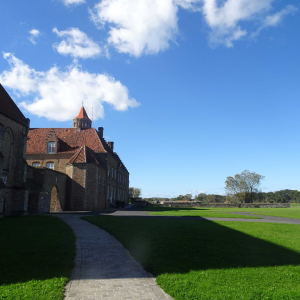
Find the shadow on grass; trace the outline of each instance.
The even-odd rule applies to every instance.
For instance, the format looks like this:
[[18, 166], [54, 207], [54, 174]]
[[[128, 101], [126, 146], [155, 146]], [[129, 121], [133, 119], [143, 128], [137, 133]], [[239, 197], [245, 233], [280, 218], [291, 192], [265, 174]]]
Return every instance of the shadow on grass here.
[[25, 217], [0, 219], [0, 286], [34, 280], [43, 280], [62, 277], [70, 278], [75, 255], [75, 238], [71, 228], [62, 221], [57, 218], [48, 216], [27, 216]]
[[[231, 227], [242, 228], [247, 234], [212, 221], [200, 221], [177, 219], [161, 219], [126, 217], [99, 216], [101, 217], [82, 217], [86, 220], [100, 227], [116, 237], [145, 268], [155, 276], [166, 273], [186, 273], [192, 270], [223, 269], [253, 267], [300, 265], [300, 254], [285, 247], [289, 245], [289, 241], [300, 234], [300, 228], [296, 225], [265, 223], [230, 223]], [[285, 234], [284, 229], [291, 225], [290, 230]], [[279, 241], [283, 246], [276, 244], [280, 235]], [[260, 239], [251, 235], [260, 235]], [[299, 242], [295, 247], [300, 249]], [[266, 237], [269, 241], [262, 239]]]

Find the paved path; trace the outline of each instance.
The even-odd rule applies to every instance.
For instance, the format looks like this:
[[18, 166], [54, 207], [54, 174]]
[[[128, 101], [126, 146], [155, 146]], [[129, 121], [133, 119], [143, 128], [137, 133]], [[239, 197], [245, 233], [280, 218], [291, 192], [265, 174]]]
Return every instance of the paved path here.
[[[67, 223], [73, 230], [76, 237], [76, 258], [71, 280], [67, 285], [65, 289], [66, 300], [79, 300], [118, 299], [122, 300], [125, 299], [150, 300], [173, 299], [156, 284], [155, 279], [152, 275], [146, 272], [143, 268], [116, 239], [105, 231], [79, 218], [83, 215], [107, 215], [116, 216], [161, 218], [180, 219], [223, 221], [250, 222], [265, 222], [295, 224], [300, 224], [300, 220], [296, 219], [257, 215], [250, 215], [261, 217], [262, 219], [219, 218], [190, 217], [162, 216], [148, 215], [148, 211], [124, 210], [112, 211], [55, 213], [55, 215]], [[249, 214], [246, 212], [231, 212], [238, 214]]]
[[54, 214], [67, 223], [73, 230], [76, 237], [76, 254], [75, 265], [71, 280], [67, 285], [65, 289], [66, 300], [76, 300], [121, 299], [153, 300], [172, 299], [169, 295], [165, 294], [161, 288], [156, 285], [155, 279], [151, 274], [147, 273], [139, 263], [133, 259], [129, 253], [123, 246], [123, 245], [105, 231], [85, 221], [80, 219], [80, 215], [76, 214]]

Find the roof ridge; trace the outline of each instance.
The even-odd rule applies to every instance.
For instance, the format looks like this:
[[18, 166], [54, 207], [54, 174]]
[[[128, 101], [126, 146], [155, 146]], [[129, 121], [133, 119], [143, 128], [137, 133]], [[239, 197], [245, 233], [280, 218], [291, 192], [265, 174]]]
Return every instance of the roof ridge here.
[[11, 97], [2, 85], [0, 82], [0, 100], [1, 104], [0, 108], [0, 112], [11, 119], [12, 119], [18, 123], [28, 128], [30, 127], [30, 119], [25, 117], [24, 115], [13, 99]]
[[73, 161], [76, 160], [79, 155], [81, 151], [84, 146], [81, 146], [70, 159], [68, 162], [68, 163], [73, 160]]
[[86, 164], [87, 162], [87, 152], [86, 148], [87, 150], [86, 144], [83, 145], [84, 157]]

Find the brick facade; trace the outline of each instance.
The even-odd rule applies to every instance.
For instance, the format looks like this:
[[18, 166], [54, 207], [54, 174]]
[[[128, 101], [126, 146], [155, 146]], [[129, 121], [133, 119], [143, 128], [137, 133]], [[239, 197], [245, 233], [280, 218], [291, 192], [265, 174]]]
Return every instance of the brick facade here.
[[[103, 136], [103, 128], [101, 127], [97, 130], [91, 127], [91, 122], [83, 107], [77, 116], [73, 121], [73, 128], [38, 128], [30, 129], [28, 136], [28, 143], [26, 159], [29, 166], [37, 166], [41, 168], [53, 167], [53, 172], [62, 173], [68, 178], [65, 182], [67, 192], [62, 195], [58, 187], [58, 192], [62, 210], [69, 210], [76, 211], [105, 209], [116, 205], [116, 201], [122, 201], [128, 204], [129, 177], [129, 173], [119, 157], [113, 150], [113, 142], [106, 142]], [[47, 179], [45, 170], [44, 181], [52, 182], [46, 187], [44, 182], [43, 187], [50, 193], [54, 185], [53, 180]], [[49, 210], [58, 207], [58, 203], [55, 205], [46, 205]], [[42, 199], [36, 200], [29, 202], [32, 204]], [[57, 192], [54, 188], [53, 195]], [[31, 199], [38, 196], [31, 196]]]
[[28, 192], [26, 190], [26, 169], [27, 165], [25, 160], [26, 146], [26, 142], [30, 119], [26, 119], [22, 113], [4, 89], [0, 83], [0, 217], [15, 215], [23, 215], [27, 213]]
[[29, 190], [28, 211], [30, 213], [45, 213], [57, 211], [61, 211], [66, 210], [69, 204], [68, 186], [69, 178], [66, 174], [53, 170], [46, 168], [35, 168], [28, 165], [27, 180], [32, 180], [34, 186]]

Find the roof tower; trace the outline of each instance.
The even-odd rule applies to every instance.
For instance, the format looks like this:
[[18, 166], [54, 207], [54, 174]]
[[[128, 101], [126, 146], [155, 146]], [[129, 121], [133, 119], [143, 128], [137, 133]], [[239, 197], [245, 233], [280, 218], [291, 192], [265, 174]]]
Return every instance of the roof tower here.
[[79, 112], [75, 118], [73, 120], [73, 128], [83, 129], [87, 129], [91, 128], [92, 122], [89, 118], [86, 112], [84, 107], [82, 106]]

